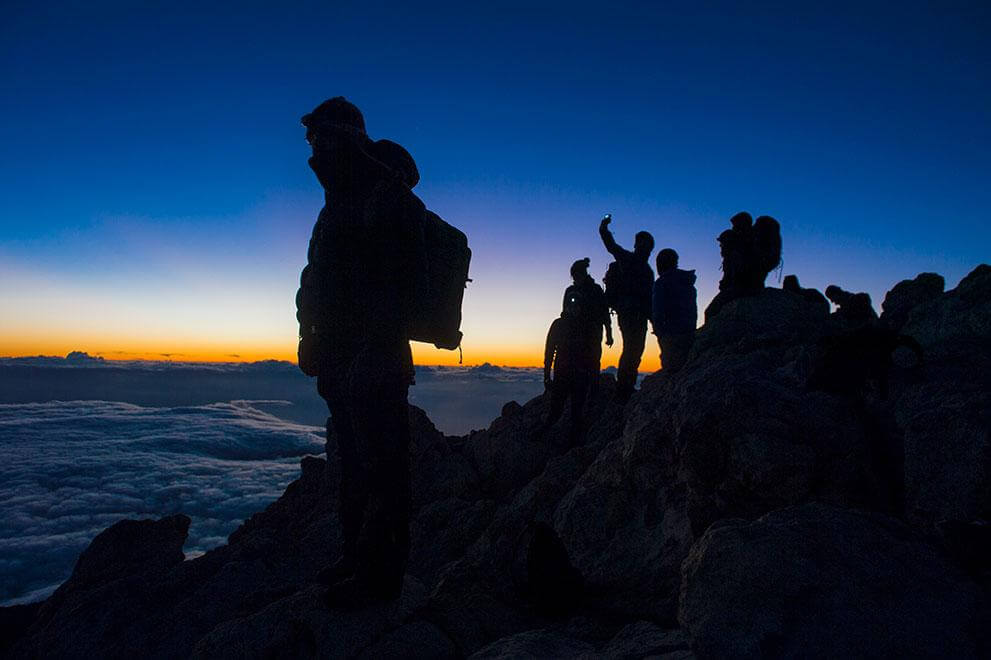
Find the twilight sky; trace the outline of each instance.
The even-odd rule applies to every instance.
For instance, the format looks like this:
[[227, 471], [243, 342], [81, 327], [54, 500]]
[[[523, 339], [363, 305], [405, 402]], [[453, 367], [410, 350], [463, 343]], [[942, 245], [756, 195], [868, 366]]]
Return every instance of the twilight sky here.
[[[699, 270], [700, 311], [715, 293], [720, 274], [716, 237], [736, 210], [773, 215], [782, 222], [784, 273], [797, 273], [805, 286], [840, 285], [880, 300], [894, 282], [922, 271], [940, 271], [950, 286], [991, 254], [991, 49], [991, 6], [986, 3], [817, 3], [786, 3], [760, 10], [709, 3], [395, 3], [13, 2], [0, 12], [0, 355], [61, 354], [78, 349], [112, 358], [295, 359], [294, 295], [322, 192], [311, 172], [299, 117], [328, 96], [345, 95], [363, 110], [371, 137], [387, 137], [405, 145], [417, 160], [422, 180], [416, 191], [428, 206], [468, 234], [474, 257], [463, 320], [465, 363], [537, 364], [573, 260], [588, 255], [597, 280], [610, 261], [595, 232], [601, 213], [612, 212], [617, 239], [627, 246], [640, 228], [682, 253], [682, 266]], [[414, 344], [418, 363], [451, 363], [458, 355]], [[644, 368], [657, 368], [656, 343], [649, 341]], [[605, 352], [604, 364], [616, 363], [619, 346]]]

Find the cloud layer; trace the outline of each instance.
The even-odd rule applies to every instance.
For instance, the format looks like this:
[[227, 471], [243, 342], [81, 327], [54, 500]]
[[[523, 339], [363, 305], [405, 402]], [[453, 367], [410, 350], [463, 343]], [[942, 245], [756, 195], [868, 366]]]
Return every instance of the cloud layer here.
[[243, 401], [177, 408], [148, 408], [120, 402], [75, 401], [0, 405], [0, 561], [0, 605], [43, 597], [69, 575], [77, 555], [99, 531], [124, 518], [156, 517], [181, 511], [193, 518], [186, 553], [200, 553], [226, 541], [226, 537], [246, 517], [275, 500], [297, 474], [300, 456], [323, 451], [322, 429], [286, 422]]
[[[242, 520], [277, 498], [297, 475], [299, 458], [307, 453], [322, 454], [327, 407], [315, 390], [315, 382], [287, 362], [216, 364], [102, 361], [78, 352], [68, 357], [0, 358], [0, 605], [42, 599], [68, 576], [80, 551], [103, 529], [123, 518], [157, 517], [182, 511], [193, 519], [186, 554], [202, 552], [223, 543]], [[526, 401], [543, 391], [541, 370], [484, 365], [476, 367], [417, 367], [417, 385], [410, 389], [410, 402], [425, 409], [439, 429], [452, 436], [487, 427], [508, 400]]]

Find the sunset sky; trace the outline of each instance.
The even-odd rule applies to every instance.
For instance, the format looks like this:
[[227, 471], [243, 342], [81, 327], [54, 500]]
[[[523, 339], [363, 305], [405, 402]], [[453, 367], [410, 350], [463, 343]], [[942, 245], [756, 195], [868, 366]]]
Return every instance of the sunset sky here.
[[[299, 117], [330, 96], [345, 95], [363, 110], [370, 136], [393, 139], [410, 149], [421, 171], [417, 193], [429, 207], [468, 234], [473, 258], [463, 320], [465, 363], [539, 365], [546, 328], [558, 313], [571, 261], [588, 255], [598, 280], [610, 261], [595, 232], [602, 213], [611, 212], [618, 241], [630, 247], [634, 232], [645, 228], [699, 274], [699, 312], [715, 294], [720, 274], [716, 237], [736, 210], [773, 215], [782, 222], [784, 270], [810, 286], [838, 285], [871, 294], [877, 308], [891, 284], [926, 270], [942, 273], [950, 286], [991, 254], [991, 49], [987, 48], [991, 6], [986, 3], [818, 3], [788, 3], [766, 10], [702, 3], [373, 3], [4, 2], [0, 25], [0, 356], [63, 355], [75, 349], [112, 359], [242, 360], [295, 359], [294, 296], [312, 226], [324, 199], [310, 168]], [[451, 364], [458, 355], [415, 344], [418, 364]], [[649, 340], [643, 369], [657, 368], [656, 342]], [[618, 360], [619, 345], [604, 353], [605, 365]]]

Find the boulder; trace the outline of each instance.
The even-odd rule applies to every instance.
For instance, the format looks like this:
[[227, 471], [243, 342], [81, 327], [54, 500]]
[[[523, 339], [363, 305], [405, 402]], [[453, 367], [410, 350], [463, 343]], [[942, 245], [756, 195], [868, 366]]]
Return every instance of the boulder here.
[[991, 265], [981, 264], [960, 281], [957, 287], [912, 310], [901, 332], [915, 338], [925, 348], [927, 359], [950, 363], [951, 367], [958, 363], [976, 366], [986, 366], [991, 357], [988, 348], [988, 339], [991, 335]]
[[926, 365], [922, 372], [901, 385], [893, 412], [904, 434], [906, 514], [916, 523], [929, 525], [940, 520], [966, 521], [991, 518], [991, 266], [981, 265], [965, 277], [956, 288], [914, 309], [902, 331], [914, 337], [923, 345], [926, 355]]
[[921, 273], [912, 280], [903, 280], [894, 286], [886, 295], [881, 305], [882, 309], [881, 320], [889, 327], [896, 330], [901, 328], [908, 319], [909, 315], [914, 308], [935, 299], [944, 292], [945, 280], [941, 275], [934, 273]]
[[469, 657], [475, 660], [488, 659], [531, 658], [558, 658], [573, 657], [594, 653], [594, 647], [587, 642], [573, 638], [560, 631], [546, 630], [530, 630], [495, 641]]
[[160, 572], [182, 562], [184, 558], [182, 547], [188, 533], [190, 518], [181, 514], [154, 520], [122, 520], [97, 535], [90, 544], [80, 555], [70, 578], [60, 589], [67, 591], [83, 589], [87, 586], [142, 573], [147, 574]]
[[683, 566], [679, 618], [690, 637], [692, 650], [701, 658], [798, 657], [812, 653], [819, 657], [977, 657], [981, 646], [978, 615], [982, 597], [975, 585], [935, 546], [902, 523], [879, 514], [846, 510], [822, 504], [811, 503], [770, 513], [756, 521], [724, 520], [712, 526], [692, 549]]
[[395, 602], [381, 603], [357, 610], [330, 610], [324, 603], [326, 588], [314, 585], [303, 589], [286, 598], [276, 601], [255, 614], [227, 621], [219, 625], [199, 640], [192, 652], [193, 658], [251, 658], [296, 657], [346, 658], [355, 656], [389, 632], [398, 628], [426, 603], [426, 591], [422, 584], [407, 577], [401, 598]]
[[690, 656], [688, 646], [688, 638], [682, 630], [664, 629], [648, 621], [639, 621], [625, 626], [600, 650], [600, 657], [621, 658], [639, 658], [669, 654], [677, 654], [682, 657]]

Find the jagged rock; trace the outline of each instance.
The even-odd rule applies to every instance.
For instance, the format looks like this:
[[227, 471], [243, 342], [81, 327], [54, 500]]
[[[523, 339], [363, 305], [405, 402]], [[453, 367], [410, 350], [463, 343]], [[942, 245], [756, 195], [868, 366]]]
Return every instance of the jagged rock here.
[[20, 639], [26, 630], [36, 618], [43, 602], [33, 603], [4, 607], [0, 607], [0, 657], [5, 656], [16, 641]]
[[[484, 568], [466, 560], [461, 560], [447, 567], [440, 577], [429, 601], [428, 617], [452, 638], [462, 655], [468, 655], [494, 640], [526, 630], [533, 624], [533, 617], [505, 597], [505, 586], [493, 581], [492, 567]], [[507, 576], [497, 576], [509, 581]]]
[[703, 353], [745, 353], [757, 350], [772, 350], [787, 346], [793, 346], [813, 339], [825, 329], [826, 319], [822, 309], [787, 291], [768, 288], [756, 295], [734, 299], [723, 306], [717, 316], [706, 324], [697, 334], [691, 355], [696, 356]]
[[80, 555], [70, 578], [63, 586], [67, 590], [77, 590], [95, 584], [125, 577], [139, 573], [153, 573], [162, 571], [183, 561], [184, 557], [182, 550], [191, 520], [187, 516], [179, 514], [156, 520], [124, 520], [116, 523], [96, 536], [90, 544]]
[[928, 524], [944, 519], [968, 521], [980, 518], [991, 519], [991, 266], [981, 265], [973, 271], [954, 289], [915, 309], [902, 331], [918, 339], [926, 351], [926, 365], [923, 373], [902, 388], [895, 404], [895, 415], [904, 433], [906, 512], [916, 522]]
[[594, 647], [588, 643], [568, 636], [556, 631], [542, 630], [531, 630], [495, 641], [469, 657], [473, 659], [520, 658], [555, 658], [574, 657], [594, 653]]
[[[163, 578], [171, 568], [181, 565], [184, 557], [182, 547], [187, 535], [190, 519], [182, 514], [155, 520], [126, 520], [116, 523], [99, 534], [80, 556], [71, 576], [38, 610], [37, 615], [15, 649], [30, 645], [41, 656], [72, 656], [85, 654], [83, 649], [103, 647], [105, 653], [122, 655], [140, 649], [146, 624], [139, 618], [154, 612], [155, 604], [133, 597], [148, 590], [150, 585]], [[121, 631], [122, 623], [129, 616], [137, 617], [140, 623]]]
[[437, 626], [425, 621], [416, 621], [407, 624], [387, 634], [378, 642], [362, 651], [358, 657], [369, 660], [421, 658], [436, 660], [459, 658], [455, 645]]
[[[695, 539], [714, 521], [727, 516], [754, 518], [780, 507], [800, 503], [814, 497], [847, 505], [870, 505], [878, 489], [869, 467], [869, 444], [862, 414], [847, 400], [804, 390], [799, 363], [801, 351], [785, 348], [799, 334], [812, 342], [825, 322], [812, 306], [786, 292], [770, 289], [757, 296], [731, 301], [701, 333], [685, 370], [648, 378], [629, 406], [623, 436], [606, 447], [561, 502], [555, 514], [555, 526], [576, 564], [591, 586], [601, 588], [609, 605], [626, 613], [674, 623], [681, 563]], [[767, 339], [767, 345], [753, 339], [735, 339], [745, 318], [743, 309], [758, 315], [754, 337]], [[790, 319], [798, 329], [783, 327], [767, 319]], [[736, 350], [728, 351], [724, 343], [730, 335]]]
[[665, 630], [654, 624], [646, 621], [640, 621], [626, 626], [619, 631], [612, 640], [601, 649], [600, 656], [615, 658], [640, 658], [651, 656], [670, 654], [679, 654], [673, 657], [687, 657], [691, 655], [688, 649], [688, 638], [682, 630]]
[[978, 615], [981, 596], [976, 587], [938, 549], [903, 524], [879, 514], [845, 510], [822, 504], [808, 504], [771, 513], [755, 522], [724, 520], [712, 526], [693, 548], [684, 564], [679, 618], [692, 640], [692, 649], [700, 658], [795, 657], [812, 654], [821, 657], [977, 657], [980, 648]]
[[894, 286], [886, 295], [881, 305], [882, 309], [881, 319], [889, 328], [900, 329], [908, 319], [909, 315], [914, 308], [938, 297], [944, 291], [945, 281], [941, 275], [934, 273], [921, 273], [912, 280], [903, 280]]
[[301, 657], [340, 658], [354, 657], [388, 632], [397, 628], [426, 603], [426, 589], [412, 578], [406, 578], [401, 598], [394, 602], [377, 604], [357, 610], [329, 610], [323, 601], [326, 587], [310, 586], [288, 597], [277, 601], [254, 614], [222, 623], [211, 631], [196, 644], [192, 656], [196, 658], [246, 658]]
[[[788, 292], [773, 289], [728, 303], [699, 333], [688, 361], [680, 372], [650, 375], [625, 407], [613, 402], [614, 379], [605, 375], [588, 404], [585, 444], [565, 449], [569, 413], [544, 438], [534, 436], [548, 410], [547, 396], [507, 406], [488, 429], [458, 438], [443, 437], [421, 410], [410, 408], [413, 510], [407, 582], [422, 583], [427, 603], [342, 615], [325, 609], [312, 577], [340, 554], [341, 534], [337, 513], [340, 470], [331, 433], [329, 459], [304, 457], [301, 476], [274, 502], [230, 535], [228, 544], [183, 563], [175, 529], [165, 535], [169, 551], [160, 555], [139, 544], [133, 565], [116, 542], [91, 548], [79, 574], [35, 612], [0, 612], [0, 623], [26, 617], [34, 621], [9, 651], [14, 657], [67, 656], [187, 657], [192, 653], [255, 653], [396, 655], [406, 645], [433, 657], [557, 651], [573, 654], [691, 656], [678, 632], [656, 627], [676, 625], [682, 562], [691, 553], [700, 577], [727, 555], [765, 570], [793, 571], [810, 587], [793, 597], [813, 600], [816, 571], [859, 570], [856, 586], [823, 582], [840, 598], [874, 597], [872, 579], [927, 613], [937, 606], [942, 578], [953, 573], [938, 551], [883, 516], [797, 506], [815, 500], [846, 508], [883, 509], [892, 503], [882, 495], [890, 483], [878, 470], [878, 447], [904, 447], [904, 474], [890, 462], [904, 479], [909, 520], [926, 530], [945, 517], [965, 523], [989, 516], [989, 459], [991, 267], [981, 266], [951, 291], [912, 308], [903, 331], [920, 339], [928, 357], [923, 369], [893, 371], [890, 400], [806, 391], [809, 360], [818, 339], [832, 330], [821, 309]], [[536, 523], [553, 527], [569, 559], [587, 580], [583, 597], [575, 597], [570, 624], [549, 616], [513, 584], [521, 532]], [[759, 583], [746, 594], [731, 583], [696, 579], [690, 609], [758, 601], [764, 589], [787, 589], [789, 584]], [[918, 579], [937, 596], [903, 589], [884, 562], [871, 564], [869, 556], [904, 558], [910, 574], [928, 565], [935, 577]], [[961, 579], [939, 622], [962, 621], [975, 583]], [[702, 650], [721, 619], [692, 614], [692, 635]], [[785, 627], [769, 648], [808, 650], [806, 633]], [[768, 556], [755, 547], [719, 545], [748, 534], [767, 540]], [[823, 648], [854, 648], [859, 643], [855, 626]], [[792, 614], [772, 600], [768, 622]], [[850, 533], [852, 546], [827, 553]], [[809, 561], [796, 566], [779, 548]]]
[[915, 307], [901, 332], [915, 338], [925, 348], [927, 359], [953, 363], [960, 362], [967, 364], [977, 360], [985, 366], [990, 359], [987, 341], [991, 334], [991, 265], [982, 264], [962, 279], [956, 288], [943, 294], [930, 302]]

